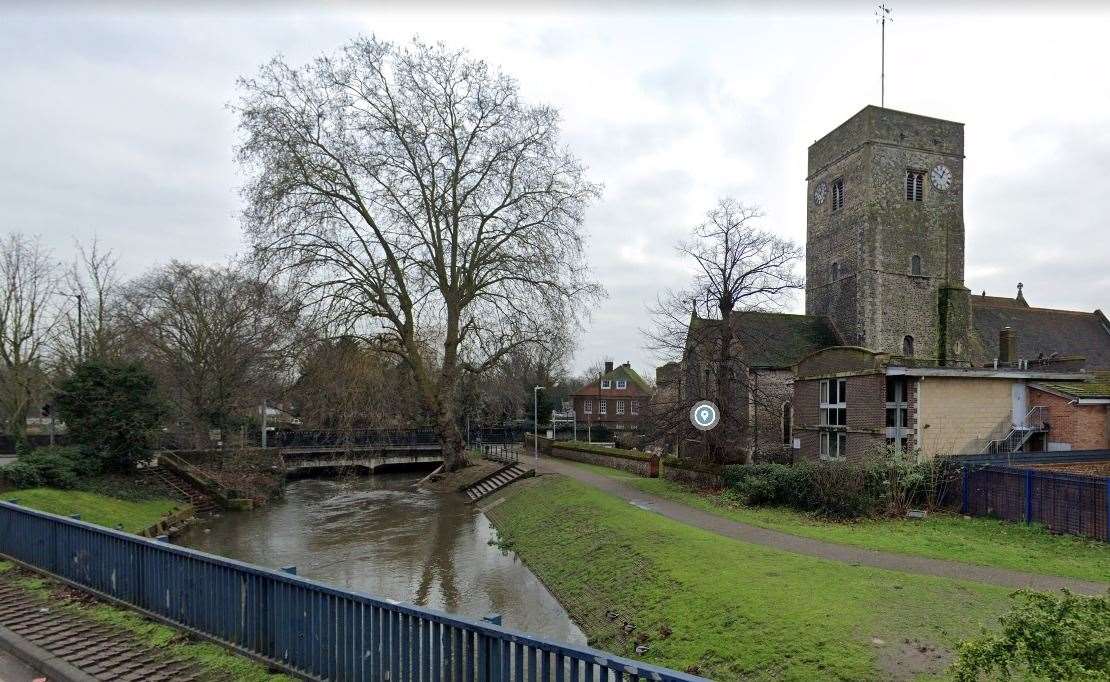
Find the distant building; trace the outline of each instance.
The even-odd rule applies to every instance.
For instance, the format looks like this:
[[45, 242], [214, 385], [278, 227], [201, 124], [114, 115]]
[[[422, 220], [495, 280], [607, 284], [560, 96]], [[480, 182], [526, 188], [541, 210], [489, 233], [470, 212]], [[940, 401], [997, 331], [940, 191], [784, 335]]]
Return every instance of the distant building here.
[[608, 360], [600, 376], [572, 394], [573, 407], [579, 427], [594, 425], [601, 425], [614, 430], [641, 430], [642, 422], [652, 396], [652, 390], [640, 375], [633, 370], [628, 362], [616, 367]]
[[[808, 154], [805, 316], [742, 311], [733, 320], [738, 346], [732, 373], [741, 410], [734, 449], [772, 457], [786, 448], [794, 457], [838, 459], [861, 457], [884, 446], [928, 456], [977, 452], [984, 450], [1110, 447], [1103, 383], [1091, 380], [1095, 370], [1110, 370], [1110, 323], [1101, 311], [1086, 312], [1031, 307], [1019, 283], [1016, 298], [971, 294], [964, 283], [964, 124], [869, 105], [810, 146]], [[684, 355], [678, 366], [660, 367], [658, 400], [683, 405], [715, 397], [713, 326], [721, 323], [693, 316], [689, 324]], [[688, 453], [699, 436], [683, 425], [677, 411], [663, 437], [670, 449]]]

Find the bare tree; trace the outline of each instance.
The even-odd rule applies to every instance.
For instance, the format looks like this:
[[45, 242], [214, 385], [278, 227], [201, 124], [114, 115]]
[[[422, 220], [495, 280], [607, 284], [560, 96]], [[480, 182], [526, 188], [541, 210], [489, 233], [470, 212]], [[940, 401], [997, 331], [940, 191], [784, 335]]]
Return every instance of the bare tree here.
[[[463, 443], [458, 421], [458, 388], [462, 372], [482, 373], [517, 347], [539, 344], [575, 322], [580, 311], [600, 291], [588, 278], [581, 228], [583, 209], [600, 189], [586, 180], [580, 162], [560, 145], [556, 109], [522, 103], [515, 80], [460, 52], [415, 41], [401, 47], [372, 38], [356, 39], [338, 52], [297, 70], [276, 58], [254, 77], [240, 80], [240, 163], [250, 177], [245, 190], [247, 232], [260, 260], [288, 274], [308, 303], [322, 306], [338, 333], [359, 335], [403, 359], [430, 414], [434, 415], [449, 469], [463, 465]], [[435, 353], [421, 342], [435, 339]]]
[[143, 359], [160, 381], [163, 390], [178, 410], [178, 417], [188, 422], [198, 446], [209, 428], [227, 429], [256, 415], [261, 400], [274, 394], [291, 380], [293, 361], [302, 340], [296, 304], [287, 293], [232, 267], [211, 267], [173, 262], [129, 284], [124, 291], [122, 308], [128, 353]]
[[71, 367], [83, 359], [103, 360], [116, 355], [119, 350], [119, 327], [115, 319], [121, 286], [117, 271], [117, 258], [113, 251], [103, 249], [95, 239], [88, 245], [77, 243], [77, 256], [65, 275], [62, 293], [66, 301], [56, 344], [57, 361], [64, 367]]
[[[684, 382], [698, 387], [696, 391], [677, 391], [665, 386], [651, 408], [656, 431], [680, 432], [686, 429], [687, 412], [698, 399], [713, 398], [720, 410], [721, 424], [706, 436], [706, 446], [711, 460], [722, 461], [726, 448], [736, 443], [747, 419], [747, 405], [738, 404], [738, 391], [759, 399], [759, 388], [751, 381], [743, 351], [753, 343], [774, 343], [773, 339], [748, 339], [735, 323], [734, 314], [743, 311], [779, 309], [789, 293], [805, 286], [795, 267], [803, 253], [798, 245], [757, 227], [760, 210], [726, 197], [676, 250], [694, 265], [695, 276], [689, 288], [661, 296], [652, 312], [655, 328], [646, 332], [651, 348], [665, 360], [686, 361]], [[691, 352], [698, 358], [698, 367], [689, 367]], [[753, 452], [748, 450], [745, 461], [750, 464]]]
[[44, 389], [46, 378], [43, 365], [57, 319], [53, 305], [58, 278], [58, 266], [37, 238], [28, 238], [18, 233], [11, 233], [0, 239], [0, 363], [0, 407], [7, 432], [19, 443], [26, 437], [26, 422], [32, 403]]

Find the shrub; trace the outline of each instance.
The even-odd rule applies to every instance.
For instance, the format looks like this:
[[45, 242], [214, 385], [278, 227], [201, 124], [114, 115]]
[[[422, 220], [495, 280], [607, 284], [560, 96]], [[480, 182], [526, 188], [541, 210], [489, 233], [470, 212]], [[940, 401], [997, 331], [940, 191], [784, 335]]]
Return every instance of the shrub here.
[[998, 672], [1002, 680], [1017, 677], [1022, 668], [1037, 678], [1057, 680], [1110, 680], [1110, 590], [1105, 596], [1087, 597], [1074, 595], [1065, 590], [1062, 596], [1023, 590], [1013, 595], [1019, 603], [1012, 611], [1000, 619], [1002, 627], [998, 633], [985, 631], [977, 638], [962, 642], [957, 649], [957, 659], [951, 670], [960, 682], [971, 682]]
[[78, 447], [43, 447], [25, 454], [16, 462], [0, 469], [0, 475], [13, 486], [20, 488], [48, 487], [63, 489], [71, 489], [100, 472], [100, 462], [96, 457]]
[[156, 385], [153, 376], [139, 363], [87, 361], [78, 365], [71, 376], [64, 381], [57, 399], [59, 412], [66, 423], [72, 441], [85, 446], [102, 459], [106, 470], [127, 470], [150, 454], [157, 429], [166, 410], [156, 396]]
[[942, 465], [929, 462], [918, 464], [900, 456], [888, 453], [860, 462], [803, 462], [793, 465], [777, 464], [733, 465], [723, 468], [723, 479], [737, 500], [749, 505], [785, 506], [834, 519], [849, 519], [881, 515], [901, 516], [912, 505], [929, 506], [938, 497], [937, 486], [944, 480], [940, 473]]

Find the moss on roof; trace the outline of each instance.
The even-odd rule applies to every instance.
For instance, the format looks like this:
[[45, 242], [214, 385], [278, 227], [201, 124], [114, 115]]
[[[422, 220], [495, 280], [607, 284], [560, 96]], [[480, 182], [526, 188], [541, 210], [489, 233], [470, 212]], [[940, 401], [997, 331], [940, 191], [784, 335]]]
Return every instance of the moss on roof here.
[[[794, 365], [801, 359], [821, 349], [841, 345], [841, 341], [827, 319], [821, 316], [752, 311], [737, 311], [731, 316], [734, 335], [742, 349], [742, 362], [753, 367], [785, 368]], [[704, 330], [715, 328], [720, 320], [694, 317], [691, 321], [687, 343], [700, 339], [712, 342], [716, 340], [705, 336]]]
[[1068, 382], [1048, 383], [1039, 383], [1035, 385], [1054, 391], [1079, 398], [1110, 398], [1110, 380], [1100, 380], [1098, 381]]

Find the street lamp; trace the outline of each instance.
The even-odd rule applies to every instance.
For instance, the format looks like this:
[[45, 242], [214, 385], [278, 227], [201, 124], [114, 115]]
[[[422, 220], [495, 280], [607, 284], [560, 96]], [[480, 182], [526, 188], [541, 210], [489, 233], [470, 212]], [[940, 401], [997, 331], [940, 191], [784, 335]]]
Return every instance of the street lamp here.
[[545, 387], [536, 385], [533, 390], [534, 396], [534, 458], [538, 464], [538, 392]]

